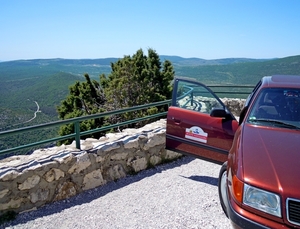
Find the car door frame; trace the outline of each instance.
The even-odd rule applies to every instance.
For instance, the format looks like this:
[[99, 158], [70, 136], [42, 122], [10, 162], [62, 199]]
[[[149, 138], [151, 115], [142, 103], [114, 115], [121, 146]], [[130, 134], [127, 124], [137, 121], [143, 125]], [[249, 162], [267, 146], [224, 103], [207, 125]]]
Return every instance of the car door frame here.
[[[172, 123], [176, 121], [176, 117], [171, 117], [175, 113], [172, 111], [178, 112], [182, 111], [189, 115], [194, 116], [199, 116], [199, 118], [204, 119], [210, 120], [212, 125], [218, 124], [218, 126], [223, 125], [223, 124], [227, 126], [225, 132], [231, 128], [230, 139], [231, 143], [232, 143], [235, 132], [238, 126], [238, 122], [232, 114], [218, 96], [208, 87], [202, 83], [196, 80], [187, 78], [180, 77], [176, 77], [174, 80], [172, 98], [167, 117], [166, 144], [166, 149], [174, 151], [180, 153], [197, 157], [205, 160], [212, 161], [218, 163], [222, 163], [227, 160], [229, 148], [225, 150], [221, 148], [214, 147], [202, 142], [196, 141], [191, 140], [184, 137], [179, 137], [168, 133], [168, 128], [170, 125], [180, 125], [179, 120], [177, 124]], [[177, 104], [177, 93], [179, 80], [188, 83], [192, 83], [204, 88], [215, 98], [222, 107], [221, 109], [212, 109], [212, 111], [209, 115], [207, 114], [202, 114], [200, 111], [198, 115], [195, 111], [186, 110], [182, 108], [178, 108]], [[169, 143], [173, 145], [178, 143], [178, 147], [169, 147]], [[190, 149], [184, 151], [184, 145]]]

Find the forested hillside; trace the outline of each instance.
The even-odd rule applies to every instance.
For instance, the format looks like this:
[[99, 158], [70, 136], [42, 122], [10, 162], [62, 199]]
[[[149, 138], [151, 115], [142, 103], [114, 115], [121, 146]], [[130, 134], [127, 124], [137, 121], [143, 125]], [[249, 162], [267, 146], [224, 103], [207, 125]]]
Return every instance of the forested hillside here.
[[[0, 131], [38, 124], [58, 120], [58, 116], [56, 108], [60, 103], [68, 95], [68, 87], [72, 85], [77, 81], [85, 81], [84, 74], [88, 73], [91, 78], [98, 80], [101, 73], [108, 74], [111, 72], [111, 63], [116, 62], [118, 58], [93, 59], [84, 59], [79, 60], [53, 59], [21, 60], [17, 61], [0, 62], [0, 126]], [[160, 56], [161, 61], [168, 60], [173, 64], [175, 72], [175, 76], [183, 76], [197, 79], [202, 82], [208, 84], [247, 84], [254, 85], [263, 75], [286, 74], [300, 75], [300, 55], [290, 57], [274, 59], [267, 59], [263, 60], [259, 59], [231, 58], [215, 60], [207, 60], [196, 58], [184, 58], [176, 56]], [[50, 135], [58, 130], [50, 130], [43, 135]], [[34, 114], [38, 110], [37, 103], [39, 106], [39, 111], [33, 120]], [[0, 138], [0, 148], [3, 148], [3, 143]]]
[[[102, 73], [110, 73], [110, 62], [117, 58], [106, 58], [108, 59], [90, 60], [67, 60], [63, 59], [27, 60], [12, 61], [0, 63], [0, 78], [1, 82], [0, 87], [0, 131], [13, 128], [56, 120], [58, 119], [56, 110], [56, 106], [65, 98], [68, 93], [68, 87], [78, 81], [84, 81], [84, 74], [88, 72], [92, 77], [98, 77]], [[36, 108], [35, 100], [40, 106], [41, 113], [38, 114], [36, 119], [29, 123], [23, 123], [31, 119]]]

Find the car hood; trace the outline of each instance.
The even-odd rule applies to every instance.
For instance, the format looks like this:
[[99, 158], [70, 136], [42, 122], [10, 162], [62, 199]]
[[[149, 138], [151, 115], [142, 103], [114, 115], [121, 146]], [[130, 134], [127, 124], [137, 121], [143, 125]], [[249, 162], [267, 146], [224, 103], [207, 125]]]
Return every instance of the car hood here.
[[299, 194], [300, 186], [299, 178], [300, 170], [300, 131], [283, 128], [264, 127], [255, 125], [248, 124], [246, 123], [243, 128], [242, 139], [242, 164], [244, 179], [245, 182], [250, 184], [270, 191], [300, 198], [300, 192]]

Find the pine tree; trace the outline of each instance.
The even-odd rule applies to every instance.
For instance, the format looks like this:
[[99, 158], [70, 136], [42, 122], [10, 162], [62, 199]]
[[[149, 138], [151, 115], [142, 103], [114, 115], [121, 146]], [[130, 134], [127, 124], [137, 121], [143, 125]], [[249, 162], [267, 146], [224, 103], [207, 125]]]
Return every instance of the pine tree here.
[[[125, 56], [114, 63], [111, 63], [111, 73], [106, 76], [105, 74], [100, 75], [100, 82], [90, 79], [89, 75], [85, 74], [86, 82], [76, 82], [70, 89], [70, 93], [66, 99], [62, 101], [58, 108], [59, 118], [64, 119], [109, 111], [166, 100], [171, 98], [172, 88], [171, 83], [175, 74], [171, 62], [166, 60], [162, 65], [158, 54], [152, 49], [148, 49], [148, 56], [145, 56], [141, 48], [132, 56]], [[80, 126], [81, 131], [100, 127], [109, 124], [114, 124], [140, 117], [166, 111], [167, 107], [162, 106], [119, 115], [112, 116], [107, 119], [93, 120], [83, 122]], [[74, 132], [74, 125], [65, 125], [60, 130], [60, 135], [66, 135]], [[130, 127], [136, 127], [146, 124], [142, 122], [137, 125], [130, 125]], [[105, 133], [99, 133], [92, 136], [99, 137]]]
[[[105, 111], [104, 106], [106, 100], [103, 91], [100, 87], [99, 83], [95, 80], [91, 81], [89, 75], [85, 73], [86, 82], [77, 82], [72, 86], [70, 86], [69, 91], [70, 93], [65, 100], [62, 101], [60, 106], [57, 107], [59, 118], [63, 120], [92, 114], [100, 113]], [[94, 119], [83, 121], [80, 125], [80, 130], [84, 131], [100, 127], [106, 124], [104, 117], [99, 119]], [[63, 126], [59, 130], [59, 135], [65, 135], [74, 133], [74, 124], [68, 124]], [[87, 137], [93, 137], [98, 138], [105, 133], [96, 133]], [[67, 144], [72, 140], [66, 140], [58, 143], [60, 144], [64, 143]]]

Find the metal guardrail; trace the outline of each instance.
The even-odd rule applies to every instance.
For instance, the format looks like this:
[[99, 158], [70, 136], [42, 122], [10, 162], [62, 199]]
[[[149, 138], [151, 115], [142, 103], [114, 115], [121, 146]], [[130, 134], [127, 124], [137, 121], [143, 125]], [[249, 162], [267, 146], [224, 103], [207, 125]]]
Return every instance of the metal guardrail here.
[[171, 100], [164, 100], [166, 101], [157, 102], [149, 104], [141, 105], [124, 109], [106, 112], [85, 116], [64, 120], [47, 123], [38, 125], [15, 129], [6, 131], [0, 132], [0, 137], [6, 137], [22, 133], [25, 133], [34, 130], [39, 130], [51, 127], [60, 126], [72, 123], [74, 124], [74, 133], [72, 134], [66, 135], [37, 142], [3, 150], [0, 150], [0, 154], [6, 154], [10, 152], [27, 148], [57, 141], [64, 140], [72, 138], [75, 138], [76, 144], [76, 148], [80, 150], [80, 137], [86, 135], [111, 129], [117, 127], [139, 122], [145, 120], [160, 117], [166, 116], [167, 112], [163, 112], [123, 122], [90, 130], [86, 131], [80, 131], [80, 122], [87, 120], [100, 118], [123, 113], [135, 111], [147, 108], [161, 106], [170, 104]]
[[[168, 105], [171, 103], [171, 99], [163, 101], [127, 108], [119, 110], [106, 112], [85, 116], [64, 120], [57, 121], [38, 125], [21, 128], [0, 132], [0, 137], [6, 137], [35, 130], [40, 130], [52, 127], [60, 126], [72, 123], [74, 124], [74, 133], [71, 134], [36, 142], [8, 149], [0, 150], [0, 155], [23, 149], [58, 141], [73, 138], [75, 138], [76, 146], [77, 149], [80, 149], [80, 137], [86, 135], [107, 130], [121, 126], [139, 122], [145, 120], [166, 116], [168, 112], [163, 112], [148, 116], [127, 121], [107, 126], [86, 131], [80, 131], [80, 122], [87, 120], [100, 118], [123, 113], [135, 111], [147, 108]], [[229, 89], [244, 88], [252, 89], [255, 87], [252, 85], [208, 85], [211, 89], [216, 88], [214, 89], [231, 88]], [[250, 94], [250, 91], [226, 91], [212, 90], [217, 94]]]

